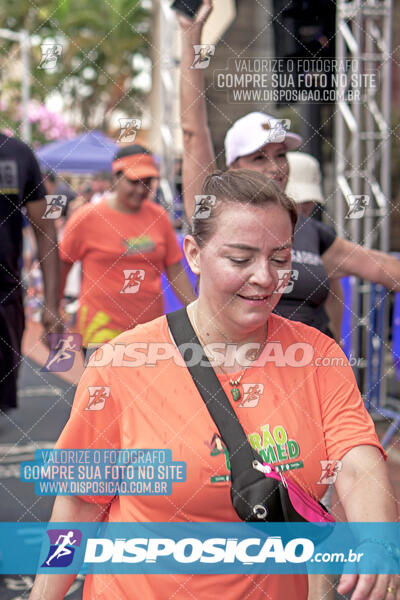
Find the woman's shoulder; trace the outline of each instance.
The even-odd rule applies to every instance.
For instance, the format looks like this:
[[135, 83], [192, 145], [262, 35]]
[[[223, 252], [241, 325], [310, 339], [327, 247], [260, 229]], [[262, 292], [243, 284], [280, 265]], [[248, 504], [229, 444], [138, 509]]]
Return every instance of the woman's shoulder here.
[[169, 341], [167, 320], [165, 314], [153, 320], [142, 324], [137, 325], [133, 328], [125, 331], [113, 339], [109, 343], [113, 345], [120, 344], [126, 344], [142, 342], [148, 343], [151, 342], [162, 342]]
[[71, 239], [72, 237], [77, 238], [85, 239], [83, 231], [83, 228], [92, 227], [93, 221], [93, 216], [97, 216], [94, 211], [95, 207], [89, 203], [87, 203], [74, 210], [73, 214], [69, 216], [67, 220], [60, 236], [60, 242], [63, 242], [65, 238]]
[[169, 219], [168, 213], [166, 209], [162, 206], [158, 204], [154, 201], [150, 199], [148, 199], [143, 202], [143, 207], [148, 213], [153, 215], [155, 217], [160, 218], [164, 218]]
[[335, 340], [321, 332], [317, 328], [305, 324], [301, 322], [288, 319], [280, 316], [274, 313], [270, 314], [269, 321], [271, 328], [271, 338], [284, 341], [285, 343], [308, 343], [314, 346], [329, 348], [329, 346], [336, 345]]
[[80, 221], [85, 219], [90, 215], [95, 212], [96, 206], [88, 202], [76, 208], [73, 213], [68, 219], [68, 223], [70, 221]]
[[304, 217], [303, 215], [299, 215], [296, 226], [296, 232], [304, 232], [304, 234], [309, 235], [312, 231], [320, 237], [328, 235], [330, 236], [337, 237], [335, 229], [332, 225], [326, 223], [318, 220], [313, 217]]

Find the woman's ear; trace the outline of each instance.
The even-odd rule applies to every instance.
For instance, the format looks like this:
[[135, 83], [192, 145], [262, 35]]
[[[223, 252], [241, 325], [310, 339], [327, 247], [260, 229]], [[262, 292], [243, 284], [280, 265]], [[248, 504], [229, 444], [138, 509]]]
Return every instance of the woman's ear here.
[[183, 247], [186, 259], [193, 273], [200, 276], [200, 249], [197, 243], [192, 235], [188, 235], [184, 237]]

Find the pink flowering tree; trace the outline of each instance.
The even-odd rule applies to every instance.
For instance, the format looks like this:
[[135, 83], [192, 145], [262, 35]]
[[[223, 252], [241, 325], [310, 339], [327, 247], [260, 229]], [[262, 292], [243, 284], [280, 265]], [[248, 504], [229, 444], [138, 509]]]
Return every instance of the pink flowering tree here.
[[[67, 124], [61, 115], [50, 110], [43, 104], [39, 103], [38, 101], [32, 100], [29, 105], [28, 112], [28, 117], [31, 124], [32, 136], [32, 146], [37, 147], [48, 142], [69, 139], [75, 135], [74, 129]], [[0, 101], [0, 130], [7, 135], [15, 135], [20, 137], [20, 131], [22, 110], [19, 105], [16, 110], [12, 110], [10, 106]]]

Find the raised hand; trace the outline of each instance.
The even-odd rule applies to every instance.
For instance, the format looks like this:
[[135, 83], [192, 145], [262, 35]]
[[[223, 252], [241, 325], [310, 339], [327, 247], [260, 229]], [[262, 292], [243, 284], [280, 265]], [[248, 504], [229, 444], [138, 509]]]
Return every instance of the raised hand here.
[[207, 20], [213, 9], [213, 0], [203, 0], [203, 1], [199, 9], [195, 15], [193, 19], [191, 19], [186, 16], [178, 11], [177, 12], [177, 18], [180, 25], [183, 30], [188, 30], [192, 28], [197, 28], [200, 26], [201, 30]]

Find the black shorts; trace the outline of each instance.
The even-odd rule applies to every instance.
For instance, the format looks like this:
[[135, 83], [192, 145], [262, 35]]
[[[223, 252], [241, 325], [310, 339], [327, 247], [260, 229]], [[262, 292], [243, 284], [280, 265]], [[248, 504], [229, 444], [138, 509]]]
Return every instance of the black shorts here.
[[19, 366], [22, 360], [21, 345], [25, 321], [23, 303], [22, 298], [15, 298], [12, 302], [5, 304], [0, 304], [0, 410], [4, 411], [8, 409], [17, 407], [17, 382]]

